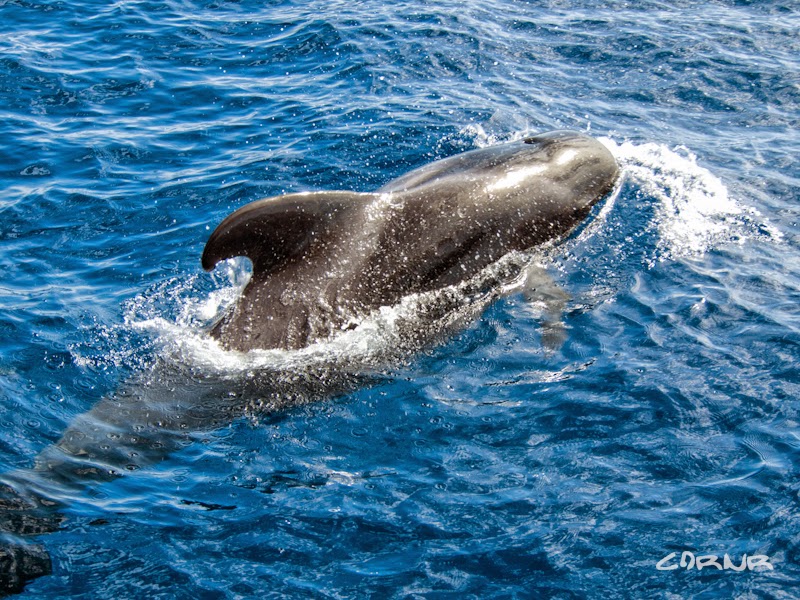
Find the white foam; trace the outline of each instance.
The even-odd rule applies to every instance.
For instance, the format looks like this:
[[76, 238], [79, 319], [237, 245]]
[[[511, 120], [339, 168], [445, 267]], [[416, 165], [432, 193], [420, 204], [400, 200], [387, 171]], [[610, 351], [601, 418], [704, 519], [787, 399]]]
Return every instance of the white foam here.
[[505, 271], [530, 259], [525, 255], [513, 253], [467, 282], [436, 291], [409, 295], [393, 306], [384, 306], [349, 324], [351, 328], [298, 350], [254, 350], [244, 353], [224, 349], [208, 333], [209, 327], [224, 314], [241, 293], [247, 279], [242, 262], [227, 261], [219, 273], [215, 272], [214, 289], [204, 289], [201, 283], [209, 279], [203, 275], [167, 280], [126, 304], [123, 329], [144, 333], [153, 340], [158, 354], [171, 356], [183, 364], [198, 368], [204, 373], [235, 377], [264, 369], [301, 371], [308, 368], [343, 365], [351, 372], [381, 370], [390, 365], [398, 366], [416, 351], [427, 346], [444, 332], [450, 331], [473, 319], [500, 290], [483, 287], [480, 282], [488, 277], [498, 277], [512, 287], [519, 282], [504, 276]]
[[732, 197], [723, 182], [708, 169], [699, 165], [696, 156], [682, 145], [672, 149], [657, 143], [635, 144], [631, 142], [618, 143], [609, 138], [597, 138], [613, 153], [626, 177], [647, 196], [651, 196], [658, 202], [654, 225], [659, 233], [660, 259], [672, 259], [701, 254], [723, 243], [741, 242], [758, 230], [765, 231], [772, 237], [779, 237], [780, 233], [769, 226], [757, 210], [742, 204]]

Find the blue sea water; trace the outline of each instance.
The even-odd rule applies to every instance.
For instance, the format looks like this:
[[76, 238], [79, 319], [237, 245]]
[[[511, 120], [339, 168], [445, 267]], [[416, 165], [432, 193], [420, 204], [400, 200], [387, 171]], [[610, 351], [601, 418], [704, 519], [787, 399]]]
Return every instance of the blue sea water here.
[[[653, 598], [794, 598], [800, 579], [800, 241], [797, 231], [800, 201], [800, 9], [789, 1], [625, 2], [483, 0], [479, 2], [42, 1], [0, 0], [0, 472], [59, 502], [59, 531], [4, 541], [43, 545], [52, 560], [52, 574], [31, 580], [22, 597], [39, 598]], [[408, 357], [390, 353], [396, 321], [414, 319], [414, 307], [390, 307], [339, 341], [319, 344], [309, 352], [239, 354], [221, 351], [204, 332], [240, 291], [248, 267], [239, 261], [205, 275], [198, 260], [209, 233], [228, 213], [249, 201], [286, 192], [331, 189], [372, 190], [413, 168], [455, 153], [561, 127], [590, 132], [612, 149], [625, 173], [620, 189], [566, 245], [538, 259], [567, 297], [562, 345], [542, 344], [546, 309], [513, 293], [493, 303], [446, 341]], [[65, 483], [34, 467], [67, 432], [105, 424], [103, 455]], [[301, 391], [303, 375], [316, 378], [315, 361], [367, 356], [375, 376], [315, 402]], [[656, 568], [664, 556], [699, 555], [768, 556], [771, 569]], [[130, 406], [155, 396], [173, 411], [209, 409], [162, 434]], [[270, 396], [258, 383], [261, 375], [290, 371], [295, 378]], [[124, 436], [153, 436], [145, 457]]]

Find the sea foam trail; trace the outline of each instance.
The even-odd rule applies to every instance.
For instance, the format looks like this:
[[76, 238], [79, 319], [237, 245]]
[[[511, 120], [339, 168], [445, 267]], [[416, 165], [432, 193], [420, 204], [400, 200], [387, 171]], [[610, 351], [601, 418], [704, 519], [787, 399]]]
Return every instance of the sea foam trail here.
[[683, 145], [674, 149], [655, 143], [636, 144], [628, 141], [620, 143], [606, 137], [599, 139], [614, 155], [621, 167], [623, 176], [638, 188], [640, 196], [652, 198], [656, 201], [654, 227], [658, 230], [659, 246], [658, 258], [663, 260], [676, 259], [702, 254], [725, 243], [740, 242], [766, 234], [770, 237], [779, 238], [781, 233], [770, 226], [758, 211], [741, 203], [732, 197], [724, 183], [708, 169], [698, 164], [696, 156]]

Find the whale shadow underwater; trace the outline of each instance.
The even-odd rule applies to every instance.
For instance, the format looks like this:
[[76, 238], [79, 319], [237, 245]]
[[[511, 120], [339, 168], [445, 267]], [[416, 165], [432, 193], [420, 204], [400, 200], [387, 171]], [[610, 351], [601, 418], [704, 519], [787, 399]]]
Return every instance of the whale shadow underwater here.
[[73, 421], [59, 441], [41, 452], [32, 468], [5, 473], [0, 480], [0, 596], [21, 592], [29, 581], [52, 572], [51, 559], [42, 545], [25, 543], [22, 538], [58, 531], [64, 519], [61, 510], [87, 487], [157, 463], [193, 441], [193, 435], [220, 427], [247, 413], [274, 414], [286, 408], [346, 394], [380, 378], [372, 367], [405, 359], [451, 335], [511, 287], [549, 303], [551, 333], [556, 339], [565, 295], [525, 261], [526, 252], [559, 244], [576, 231], [599, 201], [612, 194], [620, 172], [612, 154], [599, 141], [577, 132], [557, 131], [468, 152], [428, 164], [394, 180], [373, 193], [330, 191], [287, 194], [250, 203], [225, 218], [210, 236], [202, 255], [202, 267], [209, 271], [226, 259], [244, 256], [252, 262], [252, 276], [232, 308], [208, 331], [224, 350], [244, 353], [261, 350], [300, 351], [358, 328], [371, 314], [414, 297], [427, 297], [399, 332], [397, 343], [369, 364], [349, 364], [340, 358], [304, 362], [298, 368], [281, 366], [237, 373], [210, 375], [164, 357]]

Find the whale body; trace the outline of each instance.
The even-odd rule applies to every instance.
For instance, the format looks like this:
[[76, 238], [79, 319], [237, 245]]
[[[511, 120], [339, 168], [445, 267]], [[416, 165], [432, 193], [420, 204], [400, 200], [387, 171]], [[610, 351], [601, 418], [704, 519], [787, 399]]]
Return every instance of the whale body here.
[[208, 239], [202, 257], [202, 266], [210, 271], [222, 260], [245, 255], [252, 263], [252, 276], [235, 305], [210, 331], [225, 349], [245, 352], [254, 349], [297, 349], [335, 334], [378, 307], [394, 305], [406, 295], [435, 290], [463, 282], [512, 251], [524, 251], [568, 236], [589, 214], [593, 205], [613, 189], [620, 171], [607, 147], [588, 135], [567, 131], [556, 131], [456, 155], [413, 170], [371, 193], [328, 191], [289, 194], [255, 201], [237, 210], [222, 221]]
[[[253, 263], [253, 275], [234, 308], [214, 326], [211, 333], [225, 348], [242, 351], [264, 348], [299, 348], [347, 328], [349, 322], [380, 306], [393, 305], [409, 294], [436, 290], [467, 281], [510, 252], [529, 249], [567, 236], [587, 217], [593, 205], [612, 190], [618, 177], [617, 164], [603, 145], [588, 136], [570, 132], [553, 132], [516, 142], [468, 152], [414, 170], [370, 194], [339, 191], [287, 195], [252, 202], [233, 213], [218, 226], [206, 244], [201, 263], [208, 271], [224, 259], [246, 255]], [[324, 363], [296, 375], [272, 368], [234, 378], [197, 373], [167, 359], [159, 360], [74, 421], [59, 440], [38, 454], [34, 467], [0, 474], [0, 595], [20, 592], [29, 581], [51, 573], [51, 559], [42, 545], [22, 543], [20, 538], [58, 531], [64, 518], [60, 509], [92, 483], [114, 480], [127, 471], [149, 467], [190, 442], [192, 433], [211, 430], [244, 414], [264, 414], [358, 389], [370, 375]]]

